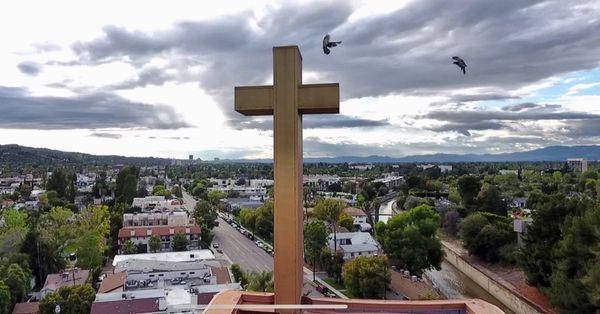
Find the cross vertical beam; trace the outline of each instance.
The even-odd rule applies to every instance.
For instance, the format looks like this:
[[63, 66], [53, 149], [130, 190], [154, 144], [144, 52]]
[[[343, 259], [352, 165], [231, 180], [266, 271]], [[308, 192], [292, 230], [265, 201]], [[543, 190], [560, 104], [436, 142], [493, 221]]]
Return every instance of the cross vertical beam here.
[[303, 228], [302, 201], [303, 197], [302, 120], [302, 114], [326, 114], [339, 113], [339, 87], [338, 83], [302, 85], [302, 57], [297, 46], [273, 47], [273, 60], [274, 86], [247, 86], [235, 87], [235, 110], [247, 116], [266, 115], [274, 115], [274, 194], [275, 198], [274, 211], [274, 237], [275, 259], [274, 268], [275, 304], [299, 304], [301, 300], [303, 281]]
[[274, 156], [274, 235], [275, 261], [274, 265], [275, 291], [275, 304], [299, 304], [302, 291], [303, 271], [303, 254], [302, 195], [303, 178], [302, 141], [302, 117], [298, 110], [299, 99], [298, 95], [302, 80], [302, 58], [297, 47], [276, 47], [273, 49], [274, 81], [273, 92], [274, 104]]

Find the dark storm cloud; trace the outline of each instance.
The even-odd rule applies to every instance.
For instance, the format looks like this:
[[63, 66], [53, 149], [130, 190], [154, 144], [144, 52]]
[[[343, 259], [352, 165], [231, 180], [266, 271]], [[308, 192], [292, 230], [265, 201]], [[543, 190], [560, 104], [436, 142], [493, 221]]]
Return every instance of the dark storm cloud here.
[[[323, 81], [340, 81], [342, 99], [400, 93], [411, 94], [450, 91], [460, 88], [489, 87], [502, 91], [514, 89], [563, 73], [597, 67], [600, 59], [600, 38], [597, 34], [600, 24], [597, 11], [586, 7], [585, 1], [567, 5], [562, 1], [487, 1], [461, 0], [448, 5], [448, 1], [413, 1], [397, 11], [348, 21], [354, 10], [346, 1], [331, 1], [284, 5], [276, 9], [269, 8], [263, 18], [257, 19], [248, 11], [207, 21], [178, 23], [169, 29], [145, 32], [110, 26], [105, 27], [103, 36], [88, 42], [76, 42], [72, 47], [79, 57], [78, 63], [107, 62], [111, 60], [124, 60], [141, 68], [149, 58], [160, 55], [180, 60], [175, 69], [180, 70], [192, 65], [200, 65], [204, 70], [197, 78], [201, 87], [214, 97], [234, 126], [244, 119], [232, 111], [233, 85], [261, 84], [270, 79], [272, 62], [271, 46], [299, 44], [304, 57], [304, 69], [319, 73]], [[330, 56], [323, 56], [320, 46], [322, 36], [328, 32], [343, 41], [343, 45]], [[458, 95], [456, 101], [496, 100], [510, 98], [505, 92], [490, 95]], [[460, 74], [449, 58], [454, 55], [462, 56], [468, 64], [467, 75]], [[154, 76], [151, 84], [180, 79], [176, 77]], [[148, 80], [130, 81], [119, 88], [148, 84]], [[254, 22], [258, 29], [249, 26]]]
[[39, 129], [87, 129], [112, 128], [176, 129], [190, 126], [181, 119], [171, 107], [160, 105], [151, 105], [129, 101], [113, 94], [101, 93], [87, 95], [70, 98], [60, 97], [40, 97], [28, 95], [24, 90], [4, 88], [0, 87], [0, 105], [3, 112], [0, 116], [0, 128]]
[[118, 139], [122, 138], [122, 134], [110, 133], [96, 132], [89, 135], [92, 137], [106, 138], [113, 139]]
[[[303, 128], [306, 129], [333, 128], [348, 128], [371, 127], [389, 126], [390, 124], [388, 120], [373, 120], [347, 116], [343, 115], [337, 115], [333, 116], [325, 115], [308, 115], [303, 118]], [[257, 119], [253, 120], [241, 121], [237, 124], [233, 125], [236, 129], [248, 129], [269, 130], [273, 130], [273, 123], [272, 119]]]
[[35, 76], [41, 71], [42, 66], [39, 64], [35, 62], [29, 61], [25, 61], [18, 64], [17, 67], [21, 72], [28, 75]]

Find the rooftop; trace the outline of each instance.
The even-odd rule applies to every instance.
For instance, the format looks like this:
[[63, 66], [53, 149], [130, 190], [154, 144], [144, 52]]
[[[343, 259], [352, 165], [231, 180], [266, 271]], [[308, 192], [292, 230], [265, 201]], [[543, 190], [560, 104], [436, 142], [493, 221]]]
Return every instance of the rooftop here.
[[193, 251], [173, 252], [149, 253], [138, 254], [120, 255], [115, 255], [113, 262], [113, 266], [117, 266], [121, 262], [131, 260], [161, 261], [168, 262], [185, 262], [216, 259], [213, 254], [210, 250], [191, 250]]
[[40, 290], [48, 290], [55, 291], [64, 286], [68, 286], [85, 284], [89, 276], [89, 271], [87, 270], [80, 269], [75, 271], [75, 273], [69, 271], [57, 274], [49, 274], [46, 278], [43, 288]]
[[[475, 313], [498, 314], [504, 313], [497, 307], [479, 299], [451, 300], [411, 301], [357, 299], [340, 299], [309, 297], [303, 297], [301, 301], [303, 308], [300, 313], [406, 313], [451, 314]], [[204, 312], [206, 314], [230, 314], [263, 313], [273, 312], [274, 294], [226, 290], [219, 293], [213, 298]]]

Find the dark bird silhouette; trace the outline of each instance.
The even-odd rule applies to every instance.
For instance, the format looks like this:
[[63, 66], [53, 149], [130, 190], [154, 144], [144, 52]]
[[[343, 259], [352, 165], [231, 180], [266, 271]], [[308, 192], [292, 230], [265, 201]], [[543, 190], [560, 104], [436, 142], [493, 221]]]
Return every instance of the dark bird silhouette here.
[[342, 41], [336, 41], [338, 42], [332, 41], [330, 41], [330, 35], [328, 34], [324, 37], [323, 42], [323, 50], [326, 55], [328, 55], [330, 54], [330, 50], [329, 48], [335, 47], [342, 43]]
[[465, 69], [467, 66], [464, 60], [457, 56], [453, 56], [452, 59], [454, 60], [453, 64], [457, 65], [462, 70], [463, 74], [466, 74], [466, 69]]

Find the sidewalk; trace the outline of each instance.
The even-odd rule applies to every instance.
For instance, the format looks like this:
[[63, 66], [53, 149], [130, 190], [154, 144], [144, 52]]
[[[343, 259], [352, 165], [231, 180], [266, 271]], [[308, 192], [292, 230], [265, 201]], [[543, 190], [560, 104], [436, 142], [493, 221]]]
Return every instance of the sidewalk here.
[[[317, 282], [322, 285], [326, 287], [335, 294], [339, 297], [343, 299], [348, 299], [348, 297], [344, 295], [344, 294], [327, 283], [317, 276], [315, 276]], [[312, 282], [313, 274], [311, 270], [306, 267], [303, 268], [304, 272], [304, 276], [305, 280]]]

